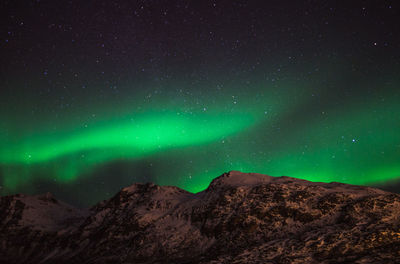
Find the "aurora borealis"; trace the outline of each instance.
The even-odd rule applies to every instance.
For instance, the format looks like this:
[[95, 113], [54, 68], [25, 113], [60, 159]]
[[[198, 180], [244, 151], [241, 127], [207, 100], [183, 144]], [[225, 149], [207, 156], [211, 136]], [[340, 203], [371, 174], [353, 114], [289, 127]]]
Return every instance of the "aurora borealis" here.
[[310, 1], [306, 3], [249, 1], [99, 1], [93, 3], [78, 1], [26, 1], [5, 1], [1, 4], [6, 22], [1, 29], [0, 150], [0, 194], [53, 192], [57, 197], [81, 206], [91, 205], [134, 182], [153, 182], [163, 185], [175, 185], [195, 193], [206, 188], [212, 179], [226, 171], [235, 170], [260, 173], [276, 176], [284, 175], [316, 181], [336, 181], [354, 184], [371, 185], [397, 182], [400, 178], [400, 46], [398, 22], [399, 6], [389, 1], [338, 3], [334, 1]]

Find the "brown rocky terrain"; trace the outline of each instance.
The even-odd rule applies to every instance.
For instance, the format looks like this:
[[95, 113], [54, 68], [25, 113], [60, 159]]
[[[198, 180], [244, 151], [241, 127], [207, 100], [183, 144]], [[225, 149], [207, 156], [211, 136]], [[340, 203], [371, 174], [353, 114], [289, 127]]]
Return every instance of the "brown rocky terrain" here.
[[231, 171], [215, 179], [205, 191], [195, 194], [190, 193], [176, 187], [147, 184], [135, 184], [123, 189], [112, 198], [102, 202], [87, 210], [76, 209], [56, 199], [50, 194], [33, 196], [13, 195], [0, 198], [0, 263], [202, 263], [400, 263], [400, 195], [373, 188], [336, 183], [316, 183], [288, 177], [273, 177], [259, 174]]

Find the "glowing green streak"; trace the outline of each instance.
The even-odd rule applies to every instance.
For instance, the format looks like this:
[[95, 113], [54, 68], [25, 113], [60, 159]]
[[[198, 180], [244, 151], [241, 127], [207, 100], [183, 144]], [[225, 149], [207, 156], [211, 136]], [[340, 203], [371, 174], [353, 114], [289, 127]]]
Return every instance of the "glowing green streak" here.
[[0, 160], [4, 163], [22, 163], [29, 164], [46, 161], [62, 156], [77, 152], [85, 151], [93, 149], [111, 149], [115, 148], [131, 150], [129, 155], [134, 157], [162, 149], [202, 143], [212, 141], [241, 130], [254, 122], [253, 117], [244, 115], [240, 116], [207, 117], [207, 123], [202, 118], [190, 119], [187, 117], [168, 115], [161, 115], [148, 118], [141, 118], [131, 121], [96, 129], [91, 131], [79, 131], [69, 137], [59, 138], [54, 137], [45, 139], [40, 138], [30, 146], [18, 145], [11, 149], [0, 152]]
[[[361, 185], [370, 185], [400, 178], [400, 106], [396, 97], [392, 100], [386, 100], [384, 104], [376, 104], [369, 102], [353, 108], [341, 109], [324, 113], [330, 116], [327, 123], [324, 119], [297, 125], [296, 130], [285, 131], [283, 127], [277, 132], [255, 127], [256, 133], [251, 135], [247, 134], [246, 137], [257, 142], [252, 145], [242, 137], [238, 135], [235, 141], [242, 143], [229, 146], [225, 152], [221, 152], [217, 155], [201, 161], [198, 167], [207, 169], [213, 172], [214, 176], [230, 170], [238, 170], [246, 172], [256, 172], [276, 176], [284, 175], [314, 181], [329, 182], [333, 181]], [[189, 179], [187, 175], [175, 184], [194, 192], [198, 192], [207, 187], [213, 175], [201, 169], [196, 169]], [[216, 149], [222, 149], [226, 146], [216, 146]], [[274, 133], [284, 133], [281, 137]]]
[[[217, 140], [240, 131], [254, 124], [255, 120], [251, 115], [241, 114], [223, 114], [219, 115], [205, 114], [190, 116], [172, 113], [167, 114], [155, 114], [138, 116], [127, 121], [115, 122], [108, 122], [106, 126], [101, 126], [91, 129], [82, 129], [66, 136], [60, 135], [55, 135], [48, 137], [38, 136], [34, 139], [30, 138], [12, 147], [6, 147], [0, 151], [0, 160], [2, 164], [8, 164], [12, 165], [8, 172], [2, 172], [6, 175], [2, 183], [10, 189], [22, 182], [27, 182], [29, 177], [22, 177], [30, 171], [36, 172], [41, 177], [50, 171], [56, 179], [63, 181], [71, 181], [95, 166], [112, 160], [140, 158], [165, 149], [201, 144]], [[20, 164], [24, 166], [15, 166]]]
[[[213, 178], [229, 170], [239, 170], [245, 172], [255, 172], [276, 176], [284, 175], [315, 181], [331, 182], [335, 181], [353, 184], [369, 184], [400, 178], [400, 114], [399, 96], [387, 95], [385, 101], [372, 98], [343, 106], [327, 108], [316, 104], [313, 98], [303, 98], [298, 94], [312, 94], [296, 82], [289, 85], [280, 85], [275, 96], [275, 90], [261, 84], [255, 88], [256, 95], [240, 86], [230, 91], [235, 97], [223, 93], [220, 97], [210, 96], [206, 112], [199, 105], [196, 110], [190, 105], [196, 105], [197, 97], [189, 105], [177, 105], [175, 99], [167, 100], [161, 98], [133, 116], [129, 115], [135, 107], [126, 102], [115, 108], [108, 118], [94, 120], [86, 127], [72, 118], [59, 133], [43, 132], [50, 129], [52, 122], [45, 130], [41, 125], [25, 131], [24, 125], [18, 126], [15, 138], [6, 130], [7, 126], [0, 127], [0, 180], [7, 191], [17, 190], [21, 186], [31, 184], [35, 179], [60, 182], [77, 186], [84, 177], [97, 179], [97, 172], [114, 161], [131, 163], [134, 158], [139, 162], [141, 171], [151, 171], [150, 181], [165, 185], [176, 185], [192, 192], [204, 190]], [[135, 167], [123, 176], [134, 181], [138, 173]], [[104, 198], [104, 194], [96, 194], [99, 200]], [[100, 176], [112, 180], [113, 175]], [[297, 110], [304, 115], [296, 115]], [[79, 127], [71, 131], [69, 127]]]

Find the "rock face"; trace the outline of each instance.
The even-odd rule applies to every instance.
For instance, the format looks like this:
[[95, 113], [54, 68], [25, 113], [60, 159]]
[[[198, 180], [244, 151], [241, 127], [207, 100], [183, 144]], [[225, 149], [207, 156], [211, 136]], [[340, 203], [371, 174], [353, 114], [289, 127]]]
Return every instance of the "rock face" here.
[[0, 198], [0, 263], [199, 263], [400, 263], [400, 195], [382, 191], [378, 189], [337, 183], [315, 183], [288, 177], [272, 177], [260, 174], [231, 171], [215, 179], [205, 191], [195, 194], [189, 193], [176, 187], [162, 186], [151, 184], [136, 184], [123, 189], [112, 198], [98, 204], [89, 210], [77, 210], [57, 200], [49, 194], [38, 196], [13, 195]]

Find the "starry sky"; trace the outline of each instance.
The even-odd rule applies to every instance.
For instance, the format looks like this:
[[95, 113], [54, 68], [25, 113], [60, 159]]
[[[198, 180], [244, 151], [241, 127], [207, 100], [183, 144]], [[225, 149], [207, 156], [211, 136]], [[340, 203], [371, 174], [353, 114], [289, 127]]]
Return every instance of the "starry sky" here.
[[400, 191], [400, 24], [400, 3], [393, 1], [166, 1], [87, 1], [5, 0], [0, 3], [2, 21], [0, 31], [0, 194], [53, 192], [56, 197], [78, 206], [89, 206], [111, 196], [121, 188], [136, 182], [153, 182], [163, 185], [175, 185], [192, 192], [198, 192], [206, 188], [212, 179], [229, 170], [263, 173], [274, 176], [284, 175], [315, 181], [332, 181], [375, 186]]

